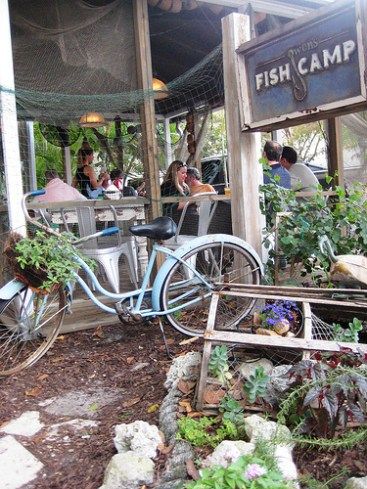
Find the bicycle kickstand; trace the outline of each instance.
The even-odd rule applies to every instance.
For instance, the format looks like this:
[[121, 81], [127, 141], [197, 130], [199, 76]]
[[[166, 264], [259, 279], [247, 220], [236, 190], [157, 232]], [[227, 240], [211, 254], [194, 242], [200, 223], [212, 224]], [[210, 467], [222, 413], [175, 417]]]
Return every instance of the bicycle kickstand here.
[[168, 357], [168, 358], [172, 359], [173, 357], [170, 352], [169, 349], [165, 333], [162, 320], [161, 317], [158, 317], [159, 326], [161, 331], [165, 347], [166, 353]]

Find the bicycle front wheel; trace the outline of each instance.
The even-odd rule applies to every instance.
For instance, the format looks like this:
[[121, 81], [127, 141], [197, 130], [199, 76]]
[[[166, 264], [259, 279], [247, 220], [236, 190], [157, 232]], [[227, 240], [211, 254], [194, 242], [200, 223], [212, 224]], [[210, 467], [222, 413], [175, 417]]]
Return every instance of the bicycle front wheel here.
[[56, 339], [65, 315], [66, 307], [66, 299], [65, 292], [61, 289], [47, 294], [34, 292], [30, 288], [26, 287], [10, 299], [0, 301], [0, 376], [10, 375], [16, 373], [33, 364], [46, 353]]
[[[225, 285], [230, 283], [249, 284], [260, 284], [261, 270], [258, 262], [251, 252], [228, 240], [223, 242], [216, 242], [205, 244], [192, 250], [182, 257], [183, 261], [188, 263], [199, 272], [204, 281], [197, 277], [185, 264], [178, 261], [168, 273], [162, 288], [161, 301], [161, 306], [163, 310], [179, 309], [165, 316], [173, 327], [185, 334], [193, 336], [202, 336], [206, 327], [212, 292], [205, 283]], [[216, 329], [233, 329], [253, 308], [255, 300], [250, 298], [221, 295], [219, 299], [216, 318]], [[220, 285], [214, 288], [221, 289]]]

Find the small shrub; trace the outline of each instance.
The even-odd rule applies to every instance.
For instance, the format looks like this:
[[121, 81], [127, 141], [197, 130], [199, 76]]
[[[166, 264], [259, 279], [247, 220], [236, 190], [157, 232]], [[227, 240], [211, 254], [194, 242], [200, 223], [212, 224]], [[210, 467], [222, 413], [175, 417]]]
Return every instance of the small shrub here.
[[178, 426], [179, 430], [177, 435], [178, 439], [183, 439], [197, 447], [206, 446], [215, 447], [222, 441], [226, 439], [233, 440], [240, 439], [239, 431], [233, 422], [227, 419], [219, 420], [216, 418], [203, 417], [198, 420], [187, 417], [183, 417], [178, 420]]
[[189, 483], [186, 487], [188, 489], [282, 489], [293, 488], [294, 486], [291, 482], [285, 481], [282, 475], [277, 468], [267, 466], [263, 459], [259, 458], [254, 455], [247, 455], [241, 457], [234, 463], [227, 467], [214, 467], [201, 470], [201, 478], [197, 481]]

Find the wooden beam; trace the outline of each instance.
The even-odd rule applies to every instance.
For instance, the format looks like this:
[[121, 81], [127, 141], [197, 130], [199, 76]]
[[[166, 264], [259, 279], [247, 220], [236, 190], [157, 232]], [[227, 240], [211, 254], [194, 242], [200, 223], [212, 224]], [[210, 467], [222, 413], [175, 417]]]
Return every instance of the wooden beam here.
[[23, 194], [23, 184], [21, 163], [19, 147], [19, 141], [15, 93], [14, 75], [12, 49], [9, 9], [7, 0], [2, 0], [0, 3], [0, 44], [1, 48], [0, 55], [0, 85], [3, 89], [0, 92], [0, 123], [5, 175], [10, 228], [24, 235], [26, 234], [25, 216], [22, 211], [21, 202]]
[[232, 201], [237, 205], [232, 205], [232, 222], [233, 234], [245, 240], [254, 247], [261, 257], [262, 229], [264, 225], [264, 221], [260, 211], [259, 203], [260, 197], [259, 186], [262, 182], [262, 168], [258, 161], [261, 155], [260, 133], [241, 133], [239, 105], [241, 98], [241, 92], [239, 82], [239, 70], [245, 68], [240, 64], [235, 50], [250, 38], [250, 26], [249, 17], [241, 14], [232, 14], [222, 19], [223, 43], [223, 62], [225, 97], [225, 104], [226, 126], [228, 146], [228, 158], [229, 176]]
[[[144, 101], [141, 105], [140, 110], [140, 116], [142, 128], [142, 142], [144, 173], [147, 190], [147, 194], [150, 201], [150, 205], [148, 209], [148, 221], [161, 215], [160, 188], [157, 152], [155, 114], [152, 86], [152, 67], [150, 43], [148, 9], [147, 0], [136, 0], [133, 2], [134, 10], [134, 20], [135, 40], [137, 64], [137, 74], [138, 86], [145, 94]], [[151, 94], [149, 97], [149, 90]]]
[[327, 121], [327, 125], [328, 143], [327, 147], [328, 163], [328, 171], [329, 175], [334, 177], [332, 184], [334, 188], [337, 184], [338, 185], [344, 186], [345, 183], [344, 178], [343, 151], [342, 146], [342, 138], [341, 121], [339, 117], [329, 118]]
[[338, 352], [345, 348], [347, 348], [354, 352], [367, 352], [367, 345], [359, 343], [341, 342], [325, 340], [318, 340], [302, 338], [294, 338], [278, 336], [267, 336], [255, 334], [243, 333], [228, 331], [214, 331], [204, 333], [204, 340], [209, 340], [224, 343], [235, 343], [256, 346], [265, 346], [277, 348], [285, 348], [314, 351], [333, 351]]

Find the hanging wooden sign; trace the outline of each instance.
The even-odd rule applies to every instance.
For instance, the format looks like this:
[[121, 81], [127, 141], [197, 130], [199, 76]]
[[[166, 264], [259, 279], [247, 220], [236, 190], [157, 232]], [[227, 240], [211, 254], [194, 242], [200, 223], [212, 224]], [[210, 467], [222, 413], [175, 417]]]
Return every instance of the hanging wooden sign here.
[[266, 130], [303, 123], [302, 119], [315, 120], [352, 110], [356, 107], [367, 108], [366, 99], [366, 63], [367, 51], [366, 30], [367, 0], [348, 0], [337, 3], [284, 25], [281, 29], [276, 30], [254, 39], [242, 45], [237, 51], [239, 58], [239, 75], [241, 95], [241, 122], [243, 130]]

